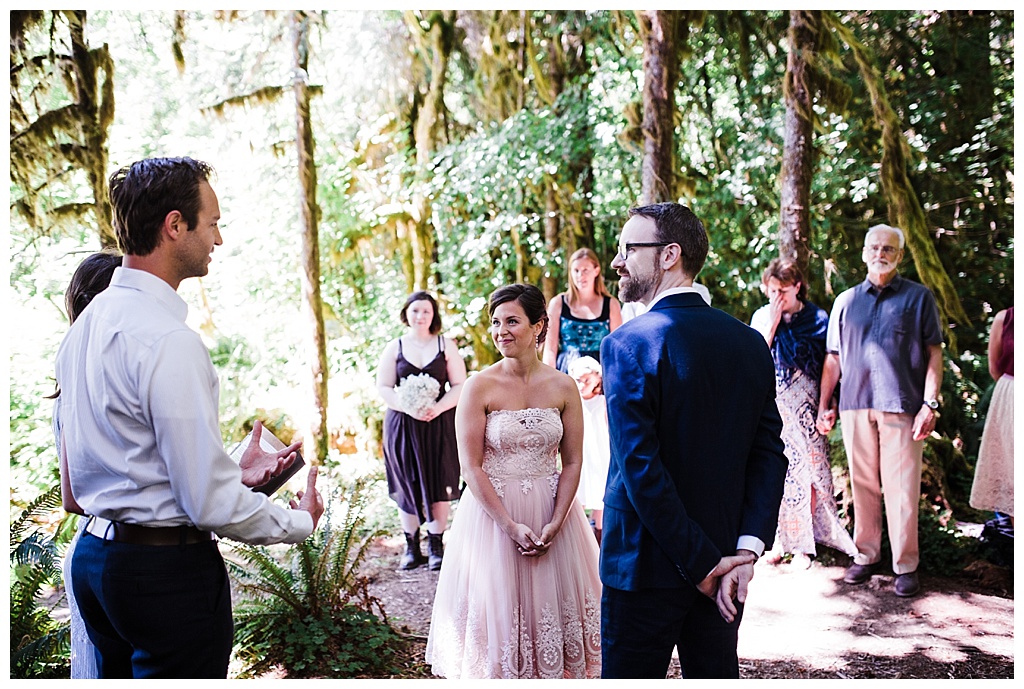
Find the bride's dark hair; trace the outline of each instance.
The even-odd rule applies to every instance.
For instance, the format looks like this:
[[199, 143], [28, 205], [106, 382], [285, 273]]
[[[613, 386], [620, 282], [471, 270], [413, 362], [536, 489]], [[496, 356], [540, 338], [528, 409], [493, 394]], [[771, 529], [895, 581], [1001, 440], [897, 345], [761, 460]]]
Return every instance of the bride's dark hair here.
[[[104, 249], [85, 258], [76, 269], [65, 292], [65, 304], [69, 323], [73, 324], [95, 297], [109, 286], [114, 270], [122, 264], [122, 256], [111, 249]], [[54, 393], [44, 397], [48, 399], [56, 399], [60, 394], [60, 387], [56, 384]]]
[[542, 292], [533, 285], [517, 283], [503, 286], [491, 293], [489, 301], [489, 315], [493, 315], [496, 308], [506, 302], [515, 301], [522, 307], [531, 324], [543, 322], [543, 327], [537, 339], [537, 347], [544, 343], [548, 329], [549, 321], [546, 310], [546, 302]]

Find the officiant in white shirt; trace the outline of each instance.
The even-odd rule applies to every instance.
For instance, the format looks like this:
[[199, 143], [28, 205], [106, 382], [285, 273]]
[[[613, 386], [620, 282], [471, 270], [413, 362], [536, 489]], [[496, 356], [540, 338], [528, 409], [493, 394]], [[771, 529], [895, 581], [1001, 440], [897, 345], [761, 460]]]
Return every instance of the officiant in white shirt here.
[[199, 335], [186, 326], [187, 304], [175, 293], [181, 280], [207, 275], [213, 249], [221, 243], [219, 201], [209, 182], [212, 170], [207, 164], [184, 157], [141, 160], [114, 173], [109, 182], [115, 229], [124, 257], [107, 290], [96, 297], [70, 329], [57, 355], [56, 376], [61, 390], [63, 431], [72, 493], [85, 512], [93, 516], [71, 562], [72, 583], [89, 635], [96, 648], [100, 678], [162, 677], [226, 678], [233, 638], [229, 583], [215, 535], [253, 544], [296, 543], [310, 535], [323, 512], [323, 501], [315, 488], [316, 468], [309, 470], [306, 489], [286, 508], [249, 489], [280, 473], [293, 459], [297, 444], [276, 453], [265, 453], [255, 442], [239, 466], [225, 453], [218, 424], [218, 378]]

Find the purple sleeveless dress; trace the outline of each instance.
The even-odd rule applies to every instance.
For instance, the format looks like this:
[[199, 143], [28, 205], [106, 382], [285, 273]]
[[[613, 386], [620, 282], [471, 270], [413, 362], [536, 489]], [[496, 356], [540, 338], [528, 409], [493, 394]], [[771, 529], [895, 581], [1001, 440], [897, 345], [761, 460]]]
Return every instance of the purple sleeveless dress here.
[[[448, 410], [429, 422], [420, 421], [404, 413], [389, 408], [386, 412], [383, 431], [383, 446], [389, 494], [403, 512], [418, 515], [421, 523], [433, 521], [430, 507], [432, 503], [455, 500], [460, 497], [460, 470], [455, 431], [455, 408]], [[398, 382], [411, 375], [427, 373], [441, 384], [438, 399], [447, 391], [448, 378], [443, 339], [438, 336], [438, 353], [422, 370], [406, 360], [402, 352], [400, 339], [396, 368]]]

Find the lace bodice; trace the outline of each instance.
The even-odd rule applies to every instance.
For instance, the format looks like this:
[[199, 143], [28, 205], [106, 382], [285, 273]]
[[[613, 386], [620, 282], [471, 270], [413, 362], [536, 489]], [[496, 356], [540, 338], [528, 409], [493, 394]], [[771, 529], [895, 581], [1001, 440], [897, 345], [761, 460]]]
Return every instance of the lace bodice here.
[[559, 410], [552, 408], [529, 408], [520, 410], [498, 410], [487, 413], [486, 422], [484, 456], [482, 468], [494, 483], [501, 483], [505, 480], [531, 480], [556, 476], [556, 457], [563, 431]]

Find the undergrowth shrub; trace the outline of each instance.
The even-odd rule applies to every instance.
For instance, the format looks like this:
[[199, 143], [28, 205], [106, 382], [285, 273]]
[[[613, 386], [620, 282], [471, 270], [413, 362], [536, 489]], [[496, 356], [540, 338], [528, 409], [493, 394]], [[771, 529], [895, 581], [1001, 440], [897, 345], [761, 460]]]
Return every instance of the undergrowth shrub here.
[[279, 666], [292, 678], [328, 677], [341, 678], [384, 676], [394, 673], [393, 661], [404, 640], [391, 628], [381, 602], [368, 592], [369, 580], [357, 573], [372, 541], [386, 532], [365, 529], [369, 481], [359, 478], [347, 493], [337, 489], [326, 498], [326, 510], [316, 531], [303, 542], [289, 547], [240, 546], [226, 562], [242, 599], [235, 609], [235, 657], [243, 663], [240, 677], [257, 677]]

